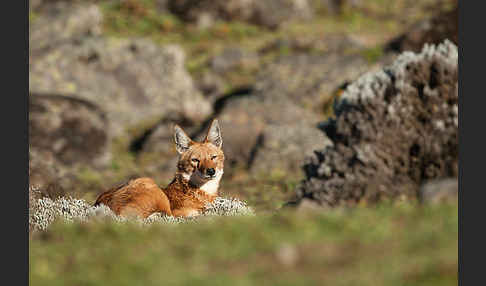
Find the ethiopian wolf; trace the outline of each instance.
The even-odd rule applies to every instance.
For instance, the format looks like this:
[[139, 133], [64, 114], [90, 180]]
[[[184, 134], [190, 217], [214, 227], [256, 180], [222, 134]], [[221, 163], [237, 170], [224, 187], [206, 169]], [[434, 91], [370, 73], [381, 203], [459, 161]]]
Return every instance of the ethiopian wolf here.
[[117, 214], [122, 216], [135, 215], [145, 218], [156, 212], [161, 212], [168, 215], [185, 217], [196, 216], [201, 213], [207, 203], [212, 202], [218, 195], [218, 187], [223, 174], [224, 160], [224, 154], [222, 150], [222, 140], [220, 128], [217, 120], [213, 120], [206, 136], [202, 142], [195, 142], [176, 124], [174, 128], [175, 136], [174, 135], [176, 149], [180, 156], [177, 166], [177, 170], [171, 183], [164, 189], [159, 188], [152, 178], [144, 177], [131, 180], [124, 184], [109, 190], [99, 195], [94, 205], [104, 204]]

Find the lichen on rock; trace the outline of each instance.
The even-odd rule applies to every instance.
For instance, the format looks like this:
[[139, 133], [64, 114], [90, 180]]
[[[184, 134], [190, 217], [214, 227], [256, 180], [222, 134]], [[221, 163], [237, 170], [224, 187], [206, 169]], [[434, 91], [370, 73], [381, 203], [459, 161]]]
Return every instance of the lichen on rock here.
[[415, 197], [422, 182], [430, 179], [448, 177], [458, 177], [458, 55], [457, 47], [448, 40], [439, 45], [425, 45], [420, 54], [405, 52], [400, 55], [391, 66], [386, 67], [380, 71], [364, 75], [347, 87], [340, 99], [335, 105], [335, 118], [322, 123], [321, 127], [333, 144], [315, 152], [313, 156], [307, 158], [303, 167], [307, 178], [296, 189], [298, 199], [308, 198], [326, 206], [336, 206], [356, 203], [364, 199], [373, 202], [383, 197], [395, 198], [402, 195]]

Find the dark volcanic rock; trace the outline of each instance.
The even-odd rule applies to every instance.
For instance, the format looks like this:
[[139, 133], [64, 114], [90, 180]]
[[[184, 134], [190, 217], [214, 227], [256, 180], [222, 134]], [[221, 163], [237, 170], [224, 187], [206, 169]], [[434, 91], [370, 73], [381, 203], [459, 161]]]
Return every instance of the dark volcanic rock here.
[[71, 96], [35, 94], [30, 94], [29, 99], [29, 186], [43, 197], [57, 198], [73, 191], [79, 183], [77, 175], [81, 167], [90, 167], [95, 169], [102, 169], [108, 166], [111, 160], [111, 140], [106, 115], [99, 107], [88, 101]]
[[110, 159], [110, 136], [108, 133], [108, 124], [105, 113], [92, 103], [85, 100], [64, 96], [31, 94], [29, 98], [29, 149], [45, 159], [45, 161], [54, 162], [56, 166], [69, 168], [74, 167], [79, 164], [84, 164], [99, 167], [106, 166]]
[[447, 12], [443, 12], [433, 18], [421, 21], [413, 26], [411, 29], [404, 34], [393, 40], [389, 43], [387, 49], [395, 51], [410, 51], [419, 52], [424, 44], [438, 44], [447, 39], [458, 45], [458, 6], [452, 10]]
[[321, 126], [334, 145], [315, 151], [314, 155], [308, 158], [304, 168], [307, 177], [297, 189], [297, 197], [308, 198], [327, 206], [335, 206], [357, 202], [363, 199], [374, 202], [384, 196], [393, 198], [399, 195], [416, 196], [420, 185], [427, 180], [446, 177], [455, 177], [458, 173], [458, 59], [457, 47], [449, 41], [437, 46], [425, 46], [420, 54], [405, 52], [390, 66], [376, 73], [370, 73], [363, 76], [347, 87], [335, 109], [336, 119], [325, 122]]

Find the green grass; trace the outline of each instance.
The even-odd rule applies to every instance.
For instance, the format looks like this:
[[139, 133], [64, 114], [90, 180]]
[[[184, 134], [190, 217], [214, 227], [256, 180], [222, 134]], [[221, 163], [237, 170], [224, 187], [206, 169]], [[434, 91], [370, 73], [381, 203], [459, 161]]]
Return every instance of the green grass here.
[[106, 23], [109, 23], [109, 29], [112, 31], [122, 33], [142, 35], [149, 35], [158, 32], [169, 32], [179, 28], [181, 24], [179, 20], [174, 16], [170, 14], [160, 13], [157, 11], [155, 2], [150, 0], [130, 0], [126, 1], [108, 1], [100, 5], [104, 13]]
[[235, 175], [231, 176], [223, 177], [220, 188], [221, 196], [238, 198], [250, 204], [258, 214], [273, 212], [279, 209], [287, 202], [294, 198], [296, 185], [303, 179], [303, 176], [295, 175], [290, 176], [285, 173], [275, 171], [270, 173], [255, 175], [249, 174], [242, 171], [237, 171]]
[[372, 47], [364, 50], [363, 49], [362, 54], [367, 61], [371, 64], [376, 63], [384, 54], [384, 50], [382, 46], [375, 46], [377, 47]]
[[29, 256], [29, 277], [31, 285], [365, 285], [457, 285], [458, 203], [421, 207], [408, 202], [393, 206], [387, 204], [372, 208], [359, 207], [352, 210], [315, 213], [297, 213], [288, 211], [272, 216], [222, 218], [181, 225], [153, 225], [145, 229], [132, 225], [96, 222], [82, 224], [56, 223], [46, 232], [33, 235], [30, 241]]
[[37, 13], [30, 11], [29, 12], [29, 24], [34, 22], [38, 16]]

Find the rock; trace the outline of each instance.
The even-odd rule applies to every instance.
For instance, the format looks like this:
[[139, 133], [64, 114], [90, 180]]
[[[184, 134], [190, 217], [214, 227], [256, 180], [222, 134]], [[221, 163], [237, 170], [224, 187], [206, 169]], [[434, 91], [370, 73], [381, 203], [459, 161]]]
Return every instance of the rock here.
[[182, 20], [197, 23], [211, 23], [216, 20], [233, 21], [243, 21], [273, 29], [278, 27], [287, 21], [297, 19], [307, 19], [311, 17], [313, 13], [308, 1], [306, 0], [271, 0], [267, 1], [245, 0], [173, 0], [169, 0], [168, 5], [170, 11], [181, 18]]
[[318, 3], [320, 7], [323, 7], [326, 11], [328, 13], [333, 15], [336, 14], [341, 14], [343, 11], [343, 9], [346, 4], [355, 9], [360, 7], [362, 3], [362, 0], [320, 0]]
[[[254, 172], [270, 172], [274, 170], [294, 171], [299, 172], [299, 166], [302, 162], [302, 158], [316, 147], [326, 143], [327, 138], [316, 127], [320, 119], [318, 115], [294, 103], [285, 92], [290, 92], [283, 87], [281, 88], [269, 84], [256, 84], [256, 89], [246, 96], [242, 96], [229, 100], [218, 117], [221, 125], [224, 141], [223, 147], [228, 162], [235, 166], [242, 166]], [[266, 70], [269, 75], [273, 72]], [[277, 95], [279, 90], [283, 92]]]
[[443, 12], [432, 18], [421, 21], [412, 26], [406, 33], [392, 40], [387, 46], [387, 50], [398, 51], [398, 52], [405, 51], [412, 51], [417, 52], [421, 50], [424, 44], [438, 44], [447, 39], [458, 45], [458, 5], [452, 10], [447, 12]]
[[31, 92], [63, 94], [75, 94], [80, 98], [94, 103], [106, 112], [113, 136], [130, 135], [127, 130], [135, 128], [139, 132], [161, 120], [186, 121], [198, 123], [206, 119], [212, 113], [212, 106], [195, 88], [192, 80], [184, 67], [184, 53], [180, 47], [174, 46], [160, 47], [149, 40], [137, 39], [113, 39], [95, 37], [76, 42], [64, 44], [32, 60], [29, 71], [29, 87]]
[[[252, 171], [262, 173], [274, 170], [288, 172], [292, 175], [300, 174], [301, 169], [298, 167], [302, 165], [304, 156], [309, 156], [316, 147], [319, 146], [330, 144], [329, 139], [316, 128], [315, 122], [305, 118], [292, 124], [288, 123], [283, 123], [267, 124], [263, 132], [263, 137], [261, 144], [255, 146], [253, 156], [250, 162]], [[306, 111], [302, 110], [302, 114]]]
[[230, 47], [224, 49], [221, 53], [213, 57], [210, 61], [210, 65], [212, 70], [217, 73], [224, 73], [230, 70], [238, 68], [249, 68], [254, 67], [258, 65], [258, 59], [257, 55], [246, 51], [244, 49], [236, 47]]
[[29, 35], [30, 65], [33, 64], [32, 56], [42, 54], [50, 49], [80, 38], [92, 35], [100, 35], [102, 31], [102, 22], [103, 20], [102, 13], [96, 5], [92, 4], [84, 5], [74, 4], [67, 2], [55, 2], [50, 5], [46, 5], [41, 13], [36, 16], [34, 23], [29, 25]]
[[170, 0], [155, 0], [155, 6], [157, 10], [158, 13], [169, 13], [168, 6], [168, 1]]
[[[227, 103], [224, 103], [224, 98], [217, 101], [216, 106], [223, 105], [223, 113], [217, 112], [214, 117], [218, 118], [222, 129], [223, 139], [223, 149], [225, 153], [226, 163], [227, 169], [236, 166], [248, 167], [251, 155], [251, 151], [256, 143], [264, 125], [264, 124], [258, 116], [258, 111], [253, 108], [254, 103], [247, 100], [244, 95], [240, 99], [230, 96]], [[169, 171], [175, 171], [175, 168], [178, 156], [174, 148], [173, 127], [171, 123], [165, 123], [157, 126], [147, 139], [143, 146], [143, 150], [144, 156], [152, 156], [149, 154], [156, 154], [167, 159], [162, 162], [158, 163], [157, 169], [161, 172]], [[185, 125], [181, 125], [187, 134], [194, 140], [199, 141], [203, 140], [209, 126], [210, 120], [198, 127]], [[243, 108], [248, 105], [248, 109]]]
[[338, 34], [329, 34], [324, 37], [306, 36], [304, 35], [297, 38], [280, 37], [275, 40], [270, 42], [259, 49], [259, 54], [278, 53], [305, 53], [309, 55], [319, 53], [323, 54], [326, 53], [330, 53], [343, 55], [343, 52], [356, 51], [365, 48], [364, 43], [357, 37], [352, 35], [336, 33]]
[[[326, 136], [316, 127], [324, 118], [324, 106], [333, 95], [334, 90], [345, 80], [352, 80], [369, 68], [369, 63], [357, 54], [340, 57], [336, 54], [330, 53], [323, 55], [305, 55], [301, 54], [283, 57], [270, 64], [256, 76], [257, 82], [252, 88], [239, 90], [218, 98], [214, 102], [214, 116], [219, 119], [223, 136], [223, 144], [228, 170], [247, 169], [254, 173], [281, 171], [300, 173], [306, 155], [311, 155], [314, 150], [330, 143]], [[144, 153], [157, 152], [166, 159], [156, 169], [161, 172], [167, 170], [172, 170], [177, 155], [173, 149], [173, 136], [171, 126], [161, 123], [148, 138], [143, 148]], [[197, 128], [186, 123], [189, 134], [197, 138], [204, 136], [210, 121]]]
[[[57, 6], [58, 8], [61, 7], [61, 8], [66, 7], [73, 5], [85, 4], [92, 3], [101, 3], [105, 0], [29, 0], [29, 9], [30, 11], [34, 11], [36, 13], [44, 13]], [[119, 1], [124, 1], [122, 0], [116, 0]]]
[[102, 14], [98, 7], [92, 4], [79, 4], [83, 1], [44, 1], [34, 22], [30, 25], [29, 78], [29, 88], [31, 92], [69, 96], [73, 94], [80, 98], [94, 103], [106, 112], [109, 123], [109, 129], [113, 136], [137, 136], [147, 128], [152, 126], [161, 120], [184, 121], [199, 123], [206, 119], [212, 112], [211, 104], [196, 89], [184, 66], [185, 56], [181, 48], [176, 46], [160, 47], [149, 40], [137, 39], [113, 39], [100, 36], [102, 21]]
[[310, 55], [297, 55], [284, 57], [269, 65], [258, 78], [252, 96], [247, 98], [243, 98], [228, 104], [220, 115], [222, 128], [231, 134], [225, 141], [228, 152], [228, 160], [233, 157], [235, 161], [247, 162], [249, 168], [255, 172], [267, 172], [273, 170], [278, 170], [299, 173], [304, 157], [320, 146], [331, 144], [326, 136], [317, 129], [317, 125], [323, 118], [323, 106], [330, 98], [334, 89], [340, 84], [342, 80], [353, 79], [366, 69], [367, 63], [360, 56], [352, 56], [339, 59], [337, 55], [328, 56]]
[[214, 72], [209, 71], [204, 73], [201, 77], [195, 80], [195, 83], [199, 91], [214, 104], [217, 99], [222, 96], [225, 90], [225, 83], [221, 76], [214, 73]]
[[303, 162], [303, 158], [319, 147], [331, 143], [324, 134], [318, 130], [317, 125], [323, 118], [323, 106], [330, 98], [334, 89], [346, 79], [352, 80], [366, 70], [368, 63], [358, 55], [353, 55], [341, 57], [335, 54], [321, 55], [310, 55], [298, 54], [293, 56], [282, 57], [267, 66], [257, 77], [257, 81], [252, 91], [246, 96], [239, 96], [229, 99], [219, 115], [224, 141], [223, 147], [229, 164], [235, 166], [241, 166], [258, 173], [278, 170], [298, 173]]
[[378, 201], [381, 197], [416, 196], [420, 185], [426, 180], [458, 176], [458, 48], [448, 40], [438, 46], [426, 45], [419, 54], [408, 52], [401, 54], [392, 65], [378, 72], [366, 74], [348, 86], [335, 106], [336, 118], [324, 122], [321, 127], [334, 144], [317, 150], [314, 155], [307, 158], [303, 168], [307, 178], [298, 186], [296, 192], [299, 199], [308, 198], [330, 207], [346, 204], [353, 204], [364, 199], [371, 202]]
[[[138, 163], [144, 166], [145, 169], [158, 175], [156, 176], [165, 180], [171, 180], [174, 174], [177, 169], [178, 155], [175, 148], [174, 141], [174, 126], [175, 122], [167, 121], [163, 121], [151, 129], [139, 139], [139, 146], [136, 151], [132, 148], [138, 155]], [[196, 125], [188, 125], [183, 122], [176, 122], [182, 127], [184, 131], [194, 139], [193, 134], [199, 127]]]
[[[225, 153], [227, 174], [236, 169], [243, 168], [256, 172], [270, 172], [274, 170], [289, 170], [300, 172], [299, 167], [304, 156], [319, 146], [328, 142], [325, 135], [317, 128], [318, 118], [307, 111], [287, 101], [276, 102], [269, 99], [264, 100], [256, 95], [246, 95], [229, 99], [220, 113], [216, 116], [219, 120], [223, 137], [223, 149]], [[148, 138], [143, 148], [143, 155], [155, 157], [152, 153], [165, 160], [158, 160], [154, 168], [160, 172], [174, 172], [177, 159], [177, 154], [174, 149], [173, 142], [173, 130], [171, 124], [160, 124]], [[195, 140], [203, 140], [207, 130], [207, 123], [198, 128], [188, 126], [183, 129]]]
[[65, 181], [59, 168], [55, 166], [51, 156], [50, 158], [44, 158], [34, 150], [29, 150], [29, 198], [32, 194], [35, 198], [48, 197], [54, 199], [58, 197], [66, 195]]
[[193, 78], [197, 87], [214, 105], [220, 98], [226, 96], [233, 91], [229, 90], [230, 88], [237, 89], [247, 88], [253, 84], [256, 73], [261, 67], [262, 63], [258, 54], [254, 52], [249, 51], [237, 46], [229, 46], [213, 56], [206, 61], [204, 71]]
[[251, 24], [252, 23], [272, 29], [278, 29], [284, 22], [292, 20], [303, 20], [310, 19], [313, 15], [312, 7], [307, 0], [268, 0], [266, 1], [254, 1], [253, 15], [250, 19]]
[[263, 130], [266, 124], [263, 114], [262, 106], [259, 105], [257, 100], [247, 96], [239, 98], [233, 98], [227, 103], [222, 112], [218, 117], [223, 138], [223, 149], [225, 153], [226, 162], [227, 166], [234, 167], [251, 168], [254, 161], [255, 152], [260, 148], [263, 141]]
[[[110, 135], [108, 131], [108, 123], [105, 113], [95, 105], [88, 101], [72, 97], [50, 95], [30, 94], [29, 99], [29, 148], [36, 161], [43, 161], [61, 168], [66, 168], [70, 169], [82, 164], [98, 167], [105, 167], [111, 159], [110, 146]], [[39, 170], [43, 172], [48, 170]]]
[[425, 183], [420, 187], [419, 194], [419, 198], [422, 203], [437, 203], [445, 201], [457, 200], [458, 192], [458, 182], [457, 178], [450, 178], [446, 179], [442, 179], [429, 181]]
[[358, 54], [345, 55], [334, 53], [327, 53], [329, 54], [319, 55], [298, 54], [279, 58], [266, 69], [257, 80], [256, 87], [257, 92], [264, 93], [266, 97], [276, 100], [287, 98], [296, 105], [313, 110], [318, 113], [322, 112], [323, 105], [331, 99], [334, 90], [344, 82], [353, 80], [370, 68], [369, 64], [363, 57]]
[[44, 0], [30, 0], [29, 3], [29, 11], [34, 11], [36, 10], [42, 5], [43, 1]]

